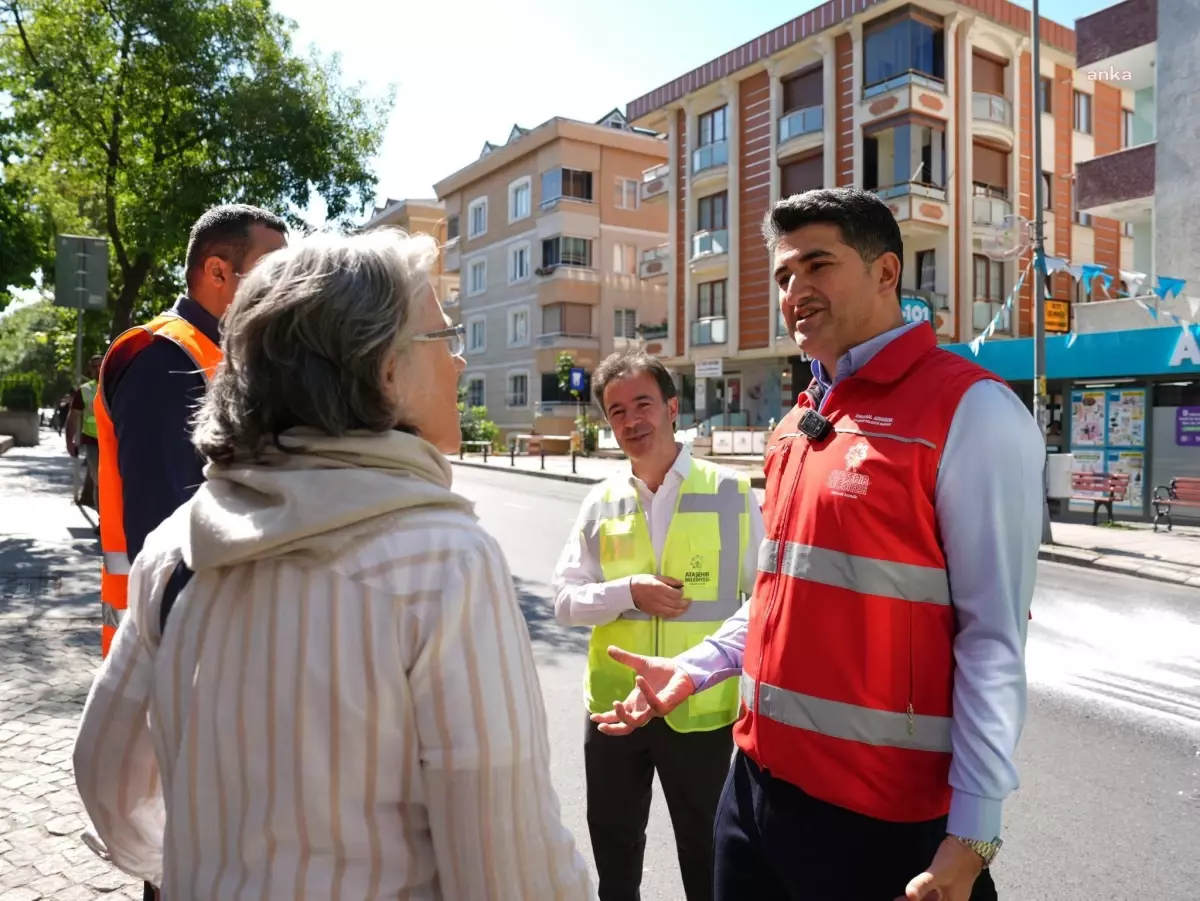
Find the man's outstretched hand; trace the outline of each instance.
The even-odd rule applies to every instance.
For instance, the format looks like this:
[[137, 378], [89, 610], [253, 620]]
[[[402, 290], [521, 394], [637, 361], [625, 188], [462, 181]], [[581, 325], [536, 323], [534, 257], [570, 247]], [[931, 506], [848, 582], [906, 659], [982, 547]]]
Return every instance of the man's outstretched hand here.
[[668, 714], [694, 693], [695, 688], [689, 676], [669, 658], [657, 657], [646, 657], [628, 652], [611, 645], [607, 651], [614, 660], [635, 670], [635, 688], [625, 700], [614, 702], [612, 711], [591, 715], [591, 720], [598, 724], [599, 731], [611, 735], [626, 735], [648, 722], [651, 718]]

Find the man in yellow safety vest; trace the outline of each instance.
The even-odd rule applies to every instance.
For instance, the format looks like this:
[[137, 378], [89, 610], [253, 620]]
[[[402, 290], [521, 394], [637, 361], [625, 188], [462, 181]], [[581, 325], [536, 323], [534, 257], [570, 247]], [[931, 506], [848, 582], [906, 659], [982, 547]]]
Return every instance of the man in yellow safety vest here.
[[711, 900], [713, 820], [732, 755], [732, 726], [740, 710], [735, 679], [693, 696], [670, 715], [627, 737], [605, 736], [590, 720], [590, 714], [608, 711], [634, 689], [634, 671], [609, 655], [610, 645], [641, 654], [670, 656], [701, 643], [738, 609], [753, 587], [763, 530], [762, 515], [747, 475], [692, 457], [688, 448], [674, 440], [680, 402], [671, 375], [660, 361], [635, 348], [608, 357], [595, 372], [594, 393], [632, 470], [598, 484], [587, 498], [559, 560], [554, 579], [556, 617], [563, 625], [592, 627], [585, 681], [588, 721], [584, 747], [588, 822], [599, 879], [599, 901], [638, 900], [654, 773], [658, 771], [673, 826], [687, 901]]
[[98, 354], [91, 357], [88, 364], [88, 380], [79, 387], [71, 398], [66, 428], [66, 444], [69, 455], [76, 458], [82, 450], [86, 463], [86, 478], [76, 502], [98, 509], [97, 494], [99, 455], [98, 434], [94, 406], [98, 378], [103, 356]]

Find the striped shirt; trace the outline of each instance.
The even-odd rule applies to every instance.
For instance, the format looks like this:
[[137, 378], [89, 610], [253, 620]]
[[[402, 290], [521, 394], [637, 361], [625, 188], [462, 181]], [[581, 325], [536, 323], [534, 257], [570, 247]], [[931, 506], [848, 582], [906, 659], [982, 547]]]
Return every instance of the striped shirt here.
[[160, 598], [177, 561], [186, 518], [176, 515], [153, 535], [132, 569], [128, 613], [88, 698], [74, 751], [79, 793], [116, 866], [162, 887], [169, 901], [261, 899], [574, 899], [594, 898], [585, 864], [565, 826], [551, 781], [546, 718], [529, 637], [502, 552], [471, 516], [458, 510], [425, 509], [393, 513], [376, 532], [319, 566], [281, 556], [197, 573], [173, 607], [165, 637], [159, 634]]

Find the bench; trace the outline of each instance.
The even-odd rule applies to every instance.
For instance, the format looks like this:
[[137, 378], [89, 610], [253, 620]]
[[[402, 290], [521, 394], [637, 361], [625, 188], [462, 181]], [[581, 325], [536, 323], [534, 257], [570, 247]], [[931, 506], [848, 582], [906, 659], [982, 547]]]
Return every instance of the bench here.
[[1155, 508], [1154, 531], [1158, 531], [1159, 523], [1165, 520], [1168, 532], [1172, 530], [1171, 508], [1176, 507], [1189, 507], [1200, 508], [1200, 478], [1192, 477], [1177, 477], [1171, 479], [1168, 485], [1161, 485], [1155, 488], [1152, 502]]
[[1126, 474], [1114, 474], [1073, 472], [1072, 477], [1072, 501], [1093, 502], [1093, 525], [1098, 525], [1098, 513], [1102, 506], [1107, 509], [1109, 523], [1114, 522], [1113, 503], [1126, 500], [1130, 477]]
[[570, 453], [572, 446], [572, 436], [529, 434], [518, 434], [510, 437], [510, 449], [516, 453], [526, 453], [532, 456], [547, 453], [558, 453], [565, 454]]

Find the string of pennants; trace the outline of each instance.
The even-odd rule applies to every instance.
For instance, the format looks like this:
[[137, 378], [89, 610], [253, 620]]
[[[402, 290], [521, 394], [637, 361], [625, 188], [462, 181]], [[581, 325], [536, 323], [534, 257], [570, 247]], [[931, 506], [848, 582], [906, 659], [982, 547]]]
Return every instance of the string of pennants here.
[[[1111, 289], [1115, 278], [1103, 266], [1092, 263], [1073, 264], [1065, 258], [1046, 255], [1044, 261], [1046, 299], [1051, 300], [1049, 293], [1049, 276], [1066, 271], [1090, 293], [1098, 279], [1108, 299], [1130, 299], [1156, 321], [1161, 323], [1160, 316], [1166, 317], [1183, 328], [1196, 324], [1200, 317], [1200, 297], [1186, 296], [1192, 319], [1186, 320], [1168, 310], [1160, 310], [1156, 302], [1180, 295], [1186, 283], [1185, 279], [1162, 276], [1156, 277], [1156, 283], [1149, 292], [1142, 293], [1150, 276], [1144, 273], [1119, 269], [1119, 276], [1125, 283], [1128, 293], [1119, 297], [1113, 296]], [[976, 356], [982, 346], [995, 332], [1012, 308], [1036, 260], [1036, 254], [1020, 275], [1002, 306], [986, 327], [969, 345]], [[1070, 348], [1078, 337], [1073, 327], [1067, 338], [1066, 348]], [[1156, 299], [1154, 307], [1147, 303], [1150, 298]]]

